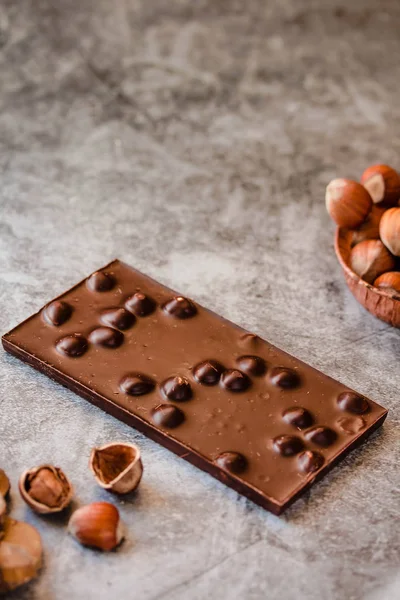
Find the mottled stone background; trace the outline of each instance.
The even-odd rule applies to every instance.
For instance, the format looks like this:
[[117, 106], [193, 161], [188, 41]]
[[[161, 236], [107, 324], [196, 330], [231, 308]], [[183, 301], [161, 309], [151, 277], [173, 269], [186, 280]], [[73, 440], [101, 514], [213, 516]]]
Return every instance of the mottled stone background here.
[[[333, 252], [333, 228], [323, 206], [324, 185], [335, 175], [358, 177], [367, 164], [380, 161], [400, 166], [400, 4], [391, 0], [133, 0], [0, 0], [0, 329], [5, 332], [76, 281], [116, 256], [187, 294], [392, 409], [383, 431], [336, 469], [281, 518], [274, 517], [114, 419], [2, 352], [0, 356], [0, 458], [13, 483], [12, 513], [38, 526], [45, 544], [45, 567], [39, 580], [17, 596], [25, 600], [81, 599], [200, 600], [394, 600], [400, 597], [399, 420], [399, 332], [368, 315], [348, 293]], [[128, 527], [128, 538], [117, 554], [103, 555], [81, 548], [65, 533], [65, 521], [36, 517], [24, 506], [16, 490], [18, 475], [25, 467], [49, 460], [63, 467], [76, 485], [76, 505], [109, 496], [97, 489], [87, 467], [90, 447], [116, 439], [135, 440], [143, 447], [145, 476], [138, 496], [122, 501], [114, 498]]]

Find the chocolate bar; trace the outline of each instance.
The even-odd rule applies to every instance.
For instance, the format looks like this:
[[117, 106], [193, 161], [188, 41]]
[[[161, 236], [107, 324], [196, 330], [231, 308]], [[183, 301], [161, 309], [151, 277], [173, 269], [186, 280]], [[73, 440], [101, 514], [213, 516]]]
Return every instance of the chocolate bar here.
[[148, 436], [275, 514], [279, 514], [312, 484], [382, 424], [387, 414], [384, 408], [189, 299], [181, 296], [116, 259], [51, 302], [2, 338], [6, 350], [114, 416], [143, 432]]

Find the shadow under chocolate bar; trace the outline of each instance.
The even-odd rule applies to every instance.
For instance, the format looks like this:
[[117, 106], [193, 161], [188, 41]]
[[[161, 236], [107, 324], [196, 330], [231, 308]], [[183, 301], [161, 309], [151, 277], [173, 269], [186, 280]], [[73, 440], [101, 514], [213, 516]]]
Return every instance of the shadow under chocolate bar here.
[[382, 424], [388, 413], [385, 409], [263, 340], [149, 278], [116, 259], [51, 302], [2, 338], [4, 349], [114, 416], [135, 428], [275, 514], [279, 514], [312, 484]]

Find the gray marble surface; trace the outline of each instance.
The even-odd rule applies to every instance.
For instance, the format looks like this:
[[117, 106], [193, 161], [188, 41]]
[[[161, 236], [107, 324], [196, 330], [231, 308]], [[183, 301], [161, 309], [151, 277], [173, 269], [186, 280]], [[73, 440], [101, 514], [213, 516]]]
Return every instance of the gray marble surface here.
[[[46, 562], [40, 579], [15, 597], [34, 600], [136, 598], [143, 600], [259, 600], [394, 600], [400, 597], [399, 496], [400, 433], [399, 390], [400, 333], [372, 317], [359, 306], [347, 290], [333, 251], [333, 228], [323, 206], [324, 185], [335, 175], [358, 177], [368, 163], [383, 162], [399, 166], [400, 134], [400, 5], [394, 0], [354, 0], [348, 4], [331, 0], [34, 0], [0, 0], [0, 328], [3, 333], [94, 269], [116, 256], [183, 292], [390, 408], [384, 428], [278, 519], [13, 358], [0, 352], [0, 459], [13, 483], [12, 515], [37, 525], [43, 537]], [[49, 460], [63, 467], [76, 485], [76, 505], [109, 497], [96, 487], [87, 466], [90, 447], [117, 439], [137, 441], [143, 449], [145, 475], [136, 498], [116, 500], [129, 533], [120, 551], [107, 556], [83, 549], [65, 534], [65, 521], [37, 517], [24, 505], [15, 488], [20, 472], [28, 466]]]

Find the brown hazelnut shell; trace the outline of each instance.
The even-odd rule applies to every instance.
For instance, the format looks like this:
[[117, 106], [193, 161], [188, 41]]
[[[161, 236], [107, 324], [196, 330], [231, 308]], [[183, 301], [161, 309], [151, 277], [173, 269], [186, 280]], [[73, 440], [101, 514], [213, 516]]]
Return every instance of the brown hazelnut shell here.
[[381, 219], [384, 213], [385, 209], [374, 205], [371, 210], [366, 220], [356, 229], [352, 231], [352, 235], [351, 242], [352, 246], [369, 239], [380, 239], [379, 227]]
[[400, 175], [394, 169], [387, 165], [381, 164], [377, 164], [367, 168], [362, 175], [361, 182], [370, 194], [374, 203], [385, 207], [396, 206], [400, 197]]
[[[19, 481], [19, 490], [22, 498], [31, 509], [40, 514], [51, 514], [60, 512], [66, 508], [71, 502], [73, 494], [73, 487], [68, 479], [61, 469], [49, 464], [45, 464], [25, 471], [21, 474]], [[56, 505], [50, 505], [39, 501], [30, 495], [30, 485], [41, 470], [50, 471], [54, 476], [62, 488], [62, 493]]]
[[395, 270], [395, 259], [389, 251], [384, 245], [381, 240], [366, 240], [353, 247], [350, 254], [349, 265], [354, 272], [367, 282], [372, 284], [377, 277], [387, 271]]
[[359, 227], [367, 218], [372, 208], [373, 204], [372, 199], [364, 186], [357, 182], [344, 178], [338, 178], [331, 181], [326, 188], [325, 200], [328, 213], [339, 227], [344, 227], [353, 229]]
[[400, 207], [394, 207], [386, 211], [381, 218], [379, 228], [381, 240], [391, 253], [396, 256], [400, 256]]
[[124, 529], [120, 518], [118, 509], [112, 504], [105, 502], [95, 502], [78, 508], [72, 515], [69, 521], [68, 528], [69, 533], [78, 541], [83, 545], [105, 551], [110, 551], [115, 549], [122, 541], [124, 537]]
[[10, 489], [10, 482], [4, 470], [0, 468], [0, 495], [1, 495], [5, 498], [7, 497]]
[[1, 494], [0, 497], [0, 541], [4, 535], [4, 529], [7, 516], [7, 505], [5, 499]]
[[400, 271], [391, 271], [383, 274], [378, 277], [374, 282], [374, 286], [378, 288], [384, 289], [393, 295], [397, 295], [400, 300]]
[[98, 484], [104, 489], [119, 494], [125, 494], [131, 492], [137, 488], [140, 482], [143, 471], [140, 449], [135, 444], [122, 442], [113, 442], [93, 449], [90, 456], [89, 465]]
[[335, 236], [335, 251], [339, 262], [343, 270], [346, 282], [351, 292], [361, 305], [368, 310], [371, 314], [395, 327], [400, 328], [400, 300], [395, 298], [391, 293], [381, 288], [377, 288], [363, 280], [355, 273], [351, 269], [349, 265], [350, 254], [351, 250], [352, 232], [341, 228], [337, 228]]

